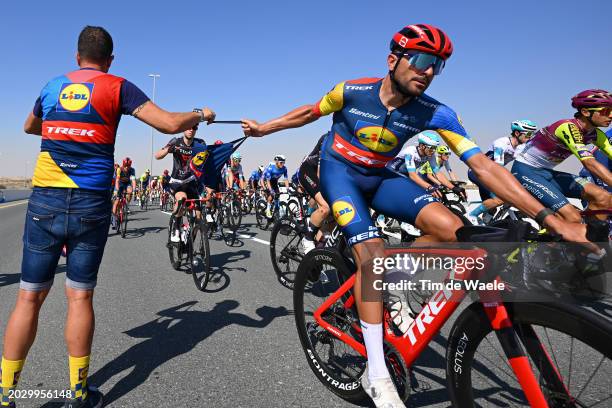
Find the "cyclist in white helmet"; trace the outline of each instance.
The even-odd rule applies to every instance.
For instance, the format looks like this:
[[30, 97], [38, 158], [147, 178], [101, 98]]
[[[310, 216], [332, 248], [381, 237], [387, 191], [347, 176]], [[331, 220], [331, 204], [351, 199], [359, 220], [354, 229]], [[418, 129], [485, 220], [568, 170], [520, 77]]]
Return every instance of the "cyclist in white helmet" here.
[[440, 171], [435, 155], [436, 148], [440, 145], [440, 138], [437, 132], [429, 130], [418, 133], [418, 145], [406, 145], [399, 153], [387, 166], [392, 170], [401, 174], [407, 175], [410, 179], [423, 188], [434, 197], [441, 198], [441, 194], [438, 190], [438, 186], [444, 185], [458, 194], [462, 194], [462, 189], [453, 185]]

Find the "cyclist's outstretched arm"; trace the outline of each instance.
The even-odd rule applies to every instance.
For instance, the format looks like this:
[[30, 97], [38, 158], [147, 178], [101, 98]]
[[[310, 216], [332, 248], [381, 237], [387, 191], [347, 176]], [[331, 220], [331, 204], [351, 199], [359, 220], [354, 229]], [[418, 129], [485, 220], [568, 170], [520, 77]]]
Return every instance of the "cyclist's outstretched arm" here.
[[313, 122], [321, 116], [314, 112], [314, 105], [305, 105], [291, 111], [280, 117], [261, 124], [254, 120], [244, 119], [242, 121], [242, 127], [245, 135], [250, 136], [259, 137], [290, 128], [297, 128]]
[[[544, 207], [541, 203], [532, 196], [507, 169], [494, 162], [481, 153], [476, 153], [465, 161], [479, 180], [502, 200], [513, 205], [530, 217], [534, 218]], [[586, 242], [586, 225], [582, 224], [568, 223], [553, 215], [549, 215], [543, 219], [544, 226], [563, 236], [565, 240], [573, 242]], [[590, 247], [594, 250], [597, 247]]]
[[215, 113], [207, 108], [202, 108], [202, 115], [197, 112], [169, 112], [159, 107], [149, 100], [132, 112], [133, 116], [147, 124], [153, 127], [161, 133], [170, 134], [175, 134], [189, 129], [197, 125], [202, 118], [210, 124], [215, 118]]

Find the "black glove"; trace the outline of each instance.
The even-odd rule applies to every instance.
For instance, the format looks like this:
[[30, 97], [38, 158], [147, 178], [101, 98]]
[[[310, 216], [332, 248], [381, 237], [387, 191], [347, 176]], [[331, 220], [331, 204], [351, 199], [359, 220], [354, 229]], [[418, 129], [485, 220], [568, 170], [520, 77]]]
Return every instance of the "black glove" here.
[[176, 138], [172, 138], [165, 147], [168, 151], [168, 153], [174, 153], [176, 145], [177, 140], [179, 140]]

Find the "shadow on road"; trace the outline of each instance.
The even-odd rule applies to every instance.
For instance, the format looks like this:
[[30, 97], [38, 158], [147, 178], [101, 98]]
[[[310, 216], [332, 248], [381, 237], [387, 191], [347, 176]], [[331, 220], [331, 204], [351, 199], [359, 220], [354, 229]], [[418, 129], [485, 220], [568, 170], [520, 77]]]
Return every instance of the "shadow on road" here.
[[198, 302], [192, 301], [158, 312], [158, 318], [141, 326], [134, 328], [124, 333], [134, 338], [144, 338], [143, 342], [133, 346], [90, 376], [88, 382], [96, 386], [101, 386], [114, 376], [126, 370], [129, 372], [112, 388], [105, 393], [105, 405], [109, 404], [124, 396], [146, 381], [156, 369], [168, 361], [192, 350], [200, 343], [219, 330], [231, 325], [236, 325], [255, 328], [265, 328], [273, 319], [289, 314], [284, 307], [273, 308], [266, 305], [255, 310], [260, 319], [254, 319], [241, 313], [231, 312], [239, 306], [239, 302], [232, 300], [226, 300], [216, 304], [211, 311], [189, 310]]
[[246, 272], [246, 268], [228, 266], [228, 264], [235, 263], [250, 257], [251, 251], [247, 250], [239, 250], [235, 251], [228, 251], [221, 253], [212, 254], [210, 261], [211, 273], [207, 287], [203, 292], [213, 293], [221, 291], [229, 286], [231, 279], [228, 273], [233, 271]]

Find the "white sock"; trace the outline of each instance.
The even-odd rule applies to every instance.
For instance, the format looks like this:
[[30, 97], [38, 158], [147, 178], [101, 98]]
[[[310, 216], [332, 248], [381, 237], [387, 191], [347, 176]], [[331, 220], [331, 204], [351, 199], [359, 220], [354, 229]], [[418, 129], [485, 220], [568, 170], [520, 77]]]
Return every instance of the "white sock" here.
[[370, 381], [382, 378], [389, 378], [390, 376], [385, 363], [383, 344], [383, 327], [382, 323], [376, 324], [371, 324], [360, 320], [364, 340], [367, 352], [368, 360], [368, 378]]

